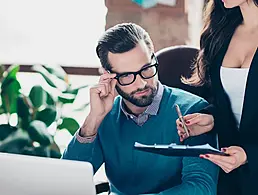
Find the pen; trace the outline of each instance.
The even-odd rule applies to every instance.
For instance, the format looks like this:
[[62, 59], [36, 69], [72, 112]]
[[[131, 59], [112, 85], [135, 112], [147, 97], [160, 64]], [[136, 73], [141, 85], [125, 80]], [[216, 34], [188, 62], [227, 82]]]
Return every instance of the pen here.
[[176, 109], [179, 119], [183, 126], [183, 128], [187, 136], [189, 137], [189, 130], [188, 130], [183, 117], [179, 106], [176, 104], [175, 105]]

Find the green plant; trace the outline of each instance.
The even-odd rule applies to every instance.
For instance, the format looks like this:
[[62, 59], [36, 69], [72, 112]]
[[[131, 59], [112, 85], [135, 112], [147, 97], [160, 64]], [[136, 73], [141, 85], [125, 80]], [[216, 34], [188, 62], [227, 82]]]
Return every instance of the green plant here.
[[[55, 143], [54, 138], [55, 132], [60, 129], [66, 129], [73, 135], [79, 127], [78, 123], [74, 118], [64, 116], [62, 110], [65, 104], [70, 104], [74, 103], [80, 89], [87, 87], [87, 85], [75, 88], [70, 84], [67, 73], [59, 66], [52, 67], [44, 65], [36, 65], [32, 67], [35, 72], [41, 74], [51, 89], [55, 90], [55, 93], [45, 90], [42, 86], [34, 85], [31, 89], [28, 95], [24, 94], [19, 81], [17, 79], [17, 74], [19, 70], [19, 65], [12, 65], [7, 70], [2, 66], [0, 64], [0, 91], [1, 95], [0, 102], [0, 116], [6, 116], [6, 123], [0, 125], [0, 152], [6, 152], [11, 153], [33, 155], [59, 158], [61, 156], [59, 146]], [[49, 133], [49, 129], [50, 125], [56, 127], [54, 133]], [[12, 116], [16, 116], [16, 125], [10, 123]], [[85, 103], [81, 108], [82, 110], [89, 104]]]

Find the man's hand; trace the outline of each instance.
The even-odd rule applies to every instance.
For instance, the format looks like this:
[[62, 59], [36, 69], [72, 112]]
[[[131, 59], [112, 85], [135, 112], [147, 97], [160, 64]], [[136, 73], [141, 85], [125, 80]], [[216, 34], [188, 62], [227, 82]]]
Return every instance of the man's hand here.
[[117, 80], [113, 78], [117, 75], [115, 74], [109, 74], [109, 73], [105, 71], [103, 75], [101, 75], [100, 79], [98, 84], [90, 89], [90, 110], [89, 114], [84, 123], [84, 124], [81, 129], [80, 134], [83, 136], [90, 136], [96, 134], [99, 126], [104, 118], [110, 111], [112, 109], [115, 96], [115, 88], [117, 81]]
[[110, 74], [106, 72], [100, 77], [99, 83], [95, 86], [90, 89], [90, 105], [91, 109], [89, 114], [98, 118], [104, 118], [106, 115], [112, 108], [115, 96], [115, 86], [117, 82], [117, 80], [113, 78], [117, 75], [115, 74]]
[[212, 154], [200, 155], [201, 158], [204, 158], [216, 164], [220, 167], [227, 173], [228, 173], [242, 165], [246, 163], [247, 161], [247, 156], [245, 152], [241, 147], [236, 146], [232, 146], [228, 148], [223, 148], [222, 151], [230, 155], [231, 156], [226, 156], [216, 155]]
[[[185, 115], [184, 117], [183, 117], [186, 123], [186, 125], [189, 131], [189, 136], [196, 136], [207, 132], [211, 130], [214, 126], [214, 119], [212, 115], [196, 113], [192, 114]], [[188, 138], [183, 128], [182, 124], [178, 118], [176, 121], [178, 132], [179, 137], [180, 135], [180, 140], [181, 142], [187, 138]]]

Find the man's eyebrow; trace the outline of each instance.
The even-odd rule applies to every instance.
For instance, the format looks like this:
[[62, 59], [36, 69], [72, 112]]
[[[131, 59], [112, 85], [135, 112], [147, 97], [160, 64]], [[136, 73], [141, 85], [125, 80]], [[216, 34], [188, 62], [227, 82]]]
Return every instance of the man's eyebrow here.
[[[151, 62], [149, 62], [145, 64], [141, 67], [139, 71], [148, 66], [151, 65], [152, 61], [152, 60], [151, 58]], [[120, 73], [113, 71], [111, 72], [113, 73], [120, 74], [133, 73], [138, 71], [129, 71]]]
[[152, 59], [151, 62], [149, 62], [144, 65], [143, 65], [141, 69], [142, 69], [152, 64]]

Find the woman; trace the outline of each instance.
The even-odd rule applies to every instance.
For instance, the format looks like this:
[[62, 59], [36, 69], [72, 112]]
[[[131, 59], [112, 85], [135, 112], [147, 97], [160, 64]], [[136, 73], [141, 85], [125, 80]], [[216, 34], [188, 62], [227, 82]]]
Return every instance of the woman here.
[[[191, 78], [182, 80], [190, 85], [209, 85], [212, 93], [213, 105], [209, 107], [201, 113], [196, 113], [185, 116], [185, 119], [190, 132], [190, 136], [195, 136], [209, 131], [218, 133], [220, 146], [224, 152], [229, 154], [229, 156], [223, 156], [207, 154], [201, 155], [200, 157], [207, 159], [221, 167], [218, 188], [218, 194], [233, 195], [258, 194], [258, 102], [258, 32], [258, 0], [208, 0], [205, 12], [205, 23], [201, 38], [200, 51], [194, 68], [194, 72]], [[177, 124], [178, 132], [182, 141], [187, 138], [181, 124], [177, 119]]]

